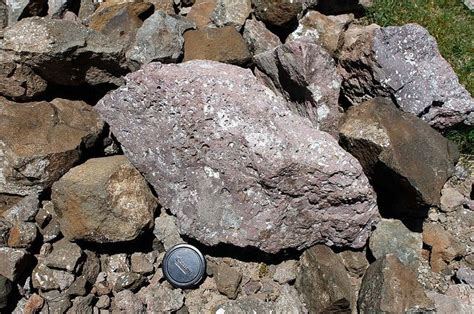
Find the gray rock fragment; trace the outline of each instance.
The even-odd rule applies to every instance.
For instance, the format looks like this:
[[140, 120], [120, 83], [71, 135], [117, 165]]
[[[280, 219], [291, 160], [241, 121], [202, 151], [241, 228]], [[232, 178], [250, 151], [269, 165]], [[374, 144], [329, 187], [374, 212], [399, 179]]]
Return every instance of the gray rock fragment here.
[[136, 62], [139, 64], [145, 64], [153, 61], [170, 62], [175, 62], [180, 58], [183, 53], [183, 49], [184, 41], [183, 34], [186, 30], [195, 28], [195, 24], [181, 17], [167, 15], [161, 11], [157, 11], [153, 15], [146, 19], [142, 26], [138, 29], [134, 42], [126, 54], [128, 59]]
[[436, 129], [443, 130], [454, 125], [467, 121], [468, 116], [474, 112], [474, 101], [469, 93], [459, 82], [458, 78], [449, 64], [440, 54], [436, 41], [423, 27], [415, 24], [400, 26], [394, 26], [379, 28], [370, 27], [358, 30], [364, 34], [353, 40], [347, 40], [339, 57], [340, 71], [344, 79], [342, 87], [345, 97], [353, 104], [357, 104], [375, 96], [390, 96], [401, 110], [411, 113], [423, 119]]

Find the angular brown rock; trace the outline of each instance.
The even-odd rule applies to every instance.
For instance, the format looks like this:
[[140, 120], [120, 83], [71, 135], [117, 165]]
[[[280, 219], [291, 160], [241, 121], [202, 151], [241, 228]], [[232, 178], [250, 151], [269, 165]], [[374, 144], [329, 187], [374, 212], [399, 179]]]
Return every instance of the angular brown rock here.
[[83, 152], [95, 144], [103, 128], [103, 123], [93, 108], [81, 101], [71, 101], [60, 99], [56, 99], [50, 102], [22, 103], [22, 104], [10, 102], [4, 99], [0, 99], [0, 152], [0, 194], [26, 195], [39, 192], [48, 187], [76, 163]]
[[176, 65], [151, 64], [128, 76], [126, 85], [103, 98], [96, 107], [106, 120], [132, 162], [155, 188], [162, 205], [176, 215], [181, 234], [189, 236], [209, 245], [227, 243], [241, 247], [250, 246], [269, 252], [277, 252], [286, 248], [302, 249], [318, 242], [341, 246], [360, 247], [364, 245], [373, 223], [378, 217], [374, 194], [357, 161], [341, 149], [330, 135], [312, 128], [309, 121], [289, 111], [282, 100], [258, 82], [250, 70], [211, 61], [191, 61]]
[[322, 245], [317, 245], [304, 252], [300, 259], [300, 269], [297, 276], [295, 285], [306, 305], [308, 309], [311, 313], [323, 313], [331, 311], [344, 312], [351, 312], [351, 309], [355, 309], [355, 293], [352, 287], [349, 276], [340, 257], [329, 248]]
[[282, 44], [277, 35], [273, 34], [270, 30], [267, 29], [264, 23], [253, 19], [251, 20], [247, 20], [244, 27], [243, 36], [246, 42], [251, 53], [255, 55], [262, 53], [268, 50], [271, 50]]
[[407, 214], [418, 216], [426, 215], [424, 208], [428, 205], [439, 206], [441, 189], [454, 171], [454, 165], [458, 159], [459, 155], [455, 144], [445, 138], [420, 119], [408, 113], [404, 113], [396, 108], [389, 99], [377, 98], [354, 107], [347, 112], [340, 128], [340, 144], [361, 162], [365, 172], [378, 190], [381, 207], [389, 217], [402, 217]]
[[418, 282], [416, 278], [416, 274], [407, 266], [403, 265], [394, 255], [387, 255], [387, 256], [372, 263], [367, 270], [364, 276], [359, 294], [358, 305], [358, 310], [363, 313], [381, 312], [394, 313], [404, 313], [414, 311], [429, 311], [434, 309], [433, 303], [426, 295], [422, 287]]
[[303, 9], [303, 0], [251, 0], [255, 8], [255, 14], [258, 19], [266, 23], [281, 27], [285, 27], [296, 20], [297, 16]]
[[250, 60], [251, 56], [243, 38], [232, 26], [228, 26], [221, 28], [207, 28], [203, 30], [193, 30], [187, 31], [184, 35], [184, 61], [199, 59], [202, 60], [210, 60], [240, 65], [246, 65]]
[[90, 159], [83, 164], [72, 169], [52, 186], [52, 200], [60, 222], [61, 230], [65, 237], [70, 240], [83, 240], [104, 243], [126, 241], [134, 239], [153, 224], [153, 216], [157, 205], [156, 200], [140, 173], [132, 166], [124, 156], [113, 156], [109, 157]]

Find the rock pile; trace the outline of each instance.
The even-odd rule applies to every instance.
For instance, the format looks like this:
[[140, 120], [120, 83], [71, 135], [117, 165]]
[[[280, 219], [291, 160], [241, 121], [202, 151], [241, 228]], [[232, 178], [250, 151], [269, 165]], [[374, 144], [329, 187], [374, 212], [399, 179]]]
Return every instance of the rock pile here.
[[[419, 25], [384, 27], [363, 24], [358, 18], [372, 1], [254, 0], [80, 0], [0, 0], [0, 313], [245, 313], [410, 312], [471, 313], [474, 306], [474, 158], [460, 153], [441, 133], [460, 124], [474, 124], [474, 100], [439, 53], [435, 40]], [[176, 289], [163, 277], [163, 257], [174, 245], [187, 242], [201, 249], [207, 262], [206, 277], [193, 289]]]

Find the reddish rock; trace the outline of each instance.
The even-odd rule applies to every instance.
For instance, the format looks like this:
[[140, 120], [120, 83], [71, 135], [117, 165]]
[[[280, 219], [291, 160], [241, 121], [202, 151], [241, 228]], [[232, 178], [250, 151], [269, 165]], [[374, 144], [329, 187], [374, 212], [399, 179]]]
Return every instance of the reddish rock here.
[[222, 28], [207, 28], [203, 30], [193, 30], [187, 31], [184, 35], [185, 42], [184, 45], [184, 61], [199, 59], [200, 60], [210, 60], [240, 65], [244, 65], [248, 63], [251, 57], [246, 44], [242, 36], [231, 26], [227, 26]]
[[212, 24], [211, 16], [216, 6], [217, 0], [197, 0], [186, 17], [192, 21], [196, 24], [197, 29], [205, 29], [208, 25]]
[[356, 26], [349, 28], [344, 45], [338, 57], [340, 66], [339, 70], [343, 77], [342, 91], [347, 101], [355, 105], [376, 96], [389, 97], [395, 101], [398, 108], [421, 118], [436, 129], [443, 130], [472, 118], [474, 111], [474, 101], [470, 94], [460, 83], [455, 73], [447, 61], [441, 56], [435, 39], [421, 26], [414, 24], [410, 24], [402, 26], [379, 27], [373, 26], [366, 27]]
[[174, 214], [181, 233], [208, 245], [226, 243], [241, 247], [252, 246], [268, 252], [277, 252], [286, 248], [302, 249], [316, 243], [330, 243], [336, 246], [360, 247], [365, 245], [373, 223], [378, 217], [375, 196], [357, 161], [349, 154], [341, 149], [333, 137], [312, 127], [309, 121], [289, 111], [282, 100], [256, 80], [251, 71], [239, 67], [211, 61], [190, 61], [178, 65], [153, 63], [128, 76], [127, 85], [107, 95], [96, 106], [106, 120], [132, 162], [154, 187], [160, 198], [160, 203]]
[[455, 258], [462, 255], [464, 249], [442, 226], [434, 223], [432, 223], [423, 225], [423, 242], [427, 245], [431, 247], [430, 262], [431, 267], [434, 272], [442, 272], [451, 261]]
[[249, 48], [251, 53], [255, 55], [275, 48], [281, 44], [281, 42], [277, 35], [273, 34], [270, 30], [267, 29], [264, 23], [253, 19], [251, 20], [247, 20], [244, 27], [243, 36]]
[[266, 52], [253, 57], [258, 69], [257, 76], [261, 79], [272, 89], [277, 93], [282, 94], [287, 101], [288, 107], [294, 112], [308, 118], [315, 127], [337, 137], [339, 120], [342, 115], [342, 110], [339, 106], [338, 99], [339, 99], [341, 78], [337, 71], [336, 65], [333, 59], [320, 45], [305, 41], [292, 41]]

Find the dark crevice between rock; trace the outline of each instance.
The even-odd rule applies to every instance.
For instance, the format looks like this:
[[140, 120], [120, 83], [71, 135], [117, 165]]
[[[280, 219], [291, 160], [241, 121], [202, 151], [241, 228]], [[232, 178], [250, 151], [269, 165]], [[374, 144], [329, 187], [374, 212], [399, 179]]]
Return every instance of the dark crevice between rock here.
[[84, 250], [89, 250], [94, 252], [97, 254], [104, 254], [111, 255], [123, 253], [129, 254], [138, 253], [136, 252], [148, 253], [155, 250], [153, 246], [155, 237], [150, 229], [142, 233], [134, 240], [125, 242], [103, 243], [90, 242], [81, 240], [75, 242]]
[[93, 106], [102, 98], [109, 92], [119, 87], [115, 86], [117, 85], [107, 83], [94, 86], [89, 85], [85, 84], [77, 86], [67, 86], [49, 83], [47, 88], [45, 92], [41, 95], [39, 95], [38, 100], [51, 101], [56, 98], [61, 98], [71, 100], [81, 100]]
[[[444, 102], [440, 101], [433, 101], [431, 105], [427, 107], [421, 112], [417, 115], [420, 119], [421, 118], [429, 113], [432, 108], [438, 107], [442, 107], [444, 104]], [[394, 103], [396, 103], [395, 101]]]
[[47, 16], [49, 7], [48, 2], [47, 0], [34, 0], [29, 2], [29, 3], [23, 11], [21, 15], [19, 16], [18, 20], [24, 19], [29, 17], [38, 16], [42, 17]]
[[143, 22], [148, 18], [155, 12], [155, 8], [153, 4], [150, 7], [150, 8], [138, 15], [138, 18], [142, 20]]
[[319, 0], [315, 8], [316, 10], [325, 15], [335, 15], [353, 13], [356, 18], [362, 18], [365, 14], [365, 8], [361, 5], [359, 3], [360, 0], [341, 0], [337, 1], [333, 0]]
[[286, 40], [289, 35], [296, 30], [299, 24], [297, 19], [295, 16], [295, 18], [286, 24], [280, 27], [266, 23], [265, 24], [268, 30], [269, 30], [273, 33], [278, 36], [282, 43], [285, 43]]
[[380, 214], [384, 218], [392, 218], [401, 220], [407, 228], [414, 232], [422, 232], [423, 220], [428, 216], [429, 207], [420, 198], [419, 194], [405, 178], [391, 170], [380, 161], [375, 164], [373, 177], [370, 177], [369, 179], [377, 195], [377, 201]]
[[13, 290], [12, 291], [8, 298], [8, 302], [7, 307], [0, 311], [1, 314], [13, 313], [20, 300], [24, 297], [25, 293], [24, 291], [19, 291], [25, 286], [26, 282], [30, 280], [30, 277], [34, 268], [37, 266], [38, 262], [33, 256], [28, 257], [30, 258], [25, 259], [23, 264], [17, 268], [22, 270], [18, 272], [19, 276], [12, 285]]
[[245, 262], [258, 262], [268, 264], [278, 264], [286, 260], [292, 259], [299, 260], [300, 255], [304, 252], [293, 249], [284, 250], [278, 253], [273, 254], [264, 252], [254, 247], [247, 246], [242, 248], [231, 244], [222, 243], [215, 246], [208, 246], [203, 244], [196, 240], [184, 235], [180, 235], [186, 243], [193, 245], [199, 249], [205, 256], [222, 257], [230, 257]]

